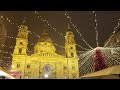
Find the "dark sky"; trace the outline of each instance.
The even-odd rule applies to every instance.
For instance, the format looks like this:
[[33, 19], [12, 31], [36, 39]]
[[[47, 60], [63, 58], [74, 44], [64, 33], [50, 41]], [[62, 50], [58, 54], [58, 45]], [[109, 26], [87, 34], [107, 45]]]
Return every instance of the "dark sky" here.
[[[95, 38], [95, 28], [94, 30], [95, 25], [94, 20], [94, 16], [92, 12], [93, 11], [70, 11], [68, 12], [72, 19], [73, 23], [76, 25], [86, 41], [94, 48], [96, 47]], [[99, 46], [103, 46], [103, 44], [107, 37], [113, 30], [114, 27], [117, 26], [118, 19], [120, 18], [120, 11], [96, 11], [98, 23], [99, 41]], [[25, 16], [28, 24], [28, 26], [30, 31], [33, 31], [40, 35], [44, 25], [44, 23], [38, 19], [36, 13], [35, 15], [34, 11], [0, 11], [0, 15], [1, 15], [7, 18], [8, 17], [12, 22], [17, 23], [18, 23], [19, 26], [22, 21]], [[65, 32], [67, 27], [67, 23], [69, 22], [65, 15], [64, 16], [65, 12], [63, 11], [40, 11], [39, 13], [44, 19], [48, 20], [51, 25], [57, 29], [57, 30], [65, 35]], [[60, 45], [64, 46], [64, 37], [60, 36], [58, 33], [48, 27], [48, 32], [50, 37], [53, 41], [54, 42]], [[18, 28], [14, 25], [11, 25], [8, 21], [4, 20], [4, 22], [6, 26], [7, 32], [8, 32], [7, 35], [16, 37], [18, 32]], [[75, 36], [75, 39], [76, 43], [86, 48], [88, 48], [84, 42], [81, 39], [75, 29], [71, 26], [73, 32]], [[35, 43], [36, 43], [38, 38], [37, 38], [33, 35], [29, 34], [29, 41]], [[14, 46], [15, 44], [15, 40], [7, 39], [6, 44]], [[33, 46], [30, 46], [29, 44], [29, 50], [33, 50]], [[55, 47], [59, 50], [56, 52], [60, 53], [60, 51], [61, 51], [59, 47]], [[77, 48], [77, 51], [81, 50], [78, 46]], [[62, 50], [63, 52], [63, 49]]]

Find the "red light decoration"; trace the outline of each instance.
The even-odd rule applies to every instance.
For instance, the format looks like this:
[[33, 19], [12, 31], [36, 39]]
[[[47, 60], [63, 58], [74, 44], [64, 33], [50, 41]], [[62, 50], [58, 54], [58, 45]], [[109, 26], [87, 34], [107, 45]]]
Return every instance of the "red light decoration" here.
[[94, 72], [107, 68], [108, 66], [103, 54], [102, 55], [102, 50], [101, 52], [100, 48], [96, 48], [94, 60], [93, 69]]

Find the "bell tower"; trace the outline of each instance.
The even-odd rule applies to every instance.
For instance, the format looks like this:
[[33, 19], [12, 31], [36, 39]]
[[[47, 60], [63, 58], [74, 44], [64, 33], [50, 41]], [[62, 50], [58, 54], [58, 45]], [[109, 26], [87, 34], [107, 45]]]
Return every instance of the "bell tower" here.
[[65, 49], [66, 57], [68, 65], [68, 78], [71, 79], [78, 79], [79, 77], [79, 70], [78, 63], [78, 59], [76, 51], [76, 46], [73, 33], [70, 28], [69, 22], [68, 24], [68, 28], [66, 32], [65, 41]]
[[18, 30], [19, 31], [16, 39], [16, 43], [13, 54], [16, 55], [26, 55], [27, 48], [28, 40], [28, 28], [25, 20], [24, 19]]
[[16, 39], [16, 43], [12, 56], [12, 69], [10, 70], [14, 70], [18, 72], [18, 70], [21, 74], [22, 73], [21, 79], [22, 78], [24, 78], [26, 65], [26, 61], [27, 55], [26, 50], [27, 52], [28, 38], [28, 28], [26, 23], [26, 19], [25, 21], [24, 19], [18, 30], [18, 34]]
[[77, 57], [76, 50], [76, 46], [73, 33], [70, 28], [70, 26], [68, 22], [68, 27], [65, 38], [65, 49], [66, 57], [68, 58]]

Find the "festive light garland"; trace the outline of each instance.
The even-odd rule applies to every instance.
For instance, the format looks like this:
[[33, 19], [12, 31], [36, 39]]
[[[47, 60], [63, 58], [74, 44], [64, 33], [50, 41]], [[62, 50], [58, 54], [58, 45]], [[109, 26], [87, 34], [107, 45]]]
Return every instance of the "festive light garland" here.
[[[48, 26], [50, 26], [50, 28], [51, 28], [60, 35], [63, 36], [65, 35], [61, 34], [63, 33], [57, 32], [56, 28], [52, 27], [52, 25], [50, 24], [49, 23], [47, 20], [42, 18], [43, 17], [39, 15], [39, 12], [38, 14], [36, 10], [34, 13], [37, 14], [38, 18], [43, 22], [46, 22]], [[90, 50], [88, 49], [87, 49], [81, 46], [76, 44], [77, 46], [85, 50]], [[66, 47], [60, 46], [58, 47], [64, 48]], [[59, 45], [55, 44], [53, 44], [57, 46]]]
[[120, 26], [120, 19], [118, 19], [118, 23], [117, 27], [115, 27], [113, 32], [112, 33], [112, 34], [109, 38], [105, 45], [103, 46], [106, 47], [108, 45], [114, 35], [115, 35], [116, 31]]
[[36, 10], [34, 13], [36, 14], [41, 21], [47, 23], [47, 25], [51, 28], [56, 32], [62, 36], [64, 36], [64, 35], [56, 30], [56, 28], [51, 25], [48, 21], [48, 20], [42, 18], [41, 14], [40, 16], [39, 14]]
[[[55, 45], [60, 47], [63, 48], [65, 47], [61, 46], [60, 46], [56, 44]], [[76, 46], [78, 46], [84, 49], [86, 48], [84, 48], [79, 45]], [[32, 53], [34, 52], [30, 51], [28, 52], [32, 52]], [[36, 33], [32, 33], [35, 34], [36, 36]], [[30, 32], [32, 35], [31, 31]], [[7, 20], [9, 20], [8, 18]], [[88, 50], [87, 48], [86, 50]], [[17, 24], [16, 23], [16, 25], [17, 25]], [[50, 26], [51, 26], [51, 25], [50, 24]], [[53, 29], [54, 29], [54, 28], [53, 27]], [[56, 32], [56, 29], [55, 30]], [[33, 46], [33, 43], [32, 44]]]
[[1, 62], [3, 66], [3, 64], [6, 65], [2, 68], [11, 68], [11, 63], [7, 63], [9, 62], [5, 63], [7, 62]]
[[[51, 27], [55, 32], [57, 31], [56, 28], [52, 27], [52, 25], [48, 23], [48, 21], [42, 18], [43, 17], [39, 15], [39, 12], [38, 14], [36, 10], [35, 13], [36, 14], [39, 16], [37, 17], [41, 19], [41, 21], [46, 22], [49, 27], [50, 25], [50, 29]], [[76, 45], [79, 47], [85, 50], [90, 50], [88, 49], [87, 49], [79, 45]], [[59, 35], [63, 36], [63, 34], [59, 32], [57, 32]], [[58, 47], [64, 48], [66, 47], [60, 46]], [[57, 44], [54, 45], [59, 46]]]
[[[6, 20], [12, 24], [14, 24], [18, 26], [19, 27], [17, 23], [16, 24], [11, 22], [12, 21], [8, 18], [6, 18]], [[41, 37], [34, 32], [30, 31], [29, 32], [30, 34], [34, 34], [36, 36], [40, 38]], [[36, 45], [33, 43], [29, 42], [31, 46], [32, 45]], [[13, 38], [15, 37], [5, 36], [9, 38]], [[55, 44], [57, 46], [62, 47], [64, 46], [60, 46], [57, 44]], [[1, 17], [3, 19], [5, 19], [2, 15]], [[62, 35], [64, 34], [57, 32], [61, 35]], [[53, 29], [56, 31], [56, 29], [54, 27]], [[51, 26], [52, 25], [48, 24], [49, 25]], [[48, 23], [48, 21], [46, 22]], [[44, 21], [45, 21], [45, 20], [44, 19]]]
[[66, 48], [64, 46], [60, 45], [56, 44], [58, 43], [52, 43], [56, 46], [59, 46], [61, 48]]
[[87, 51], [91, 49], [87, 49], [77, 44], [76, 45], [82, 49], [87, 50]]
[[76, 25], [74, 24], [73, 23], [71, 18], [67, 12], [65, 12], [65, 16], [69, 19], [69, 21], [77, 32], [79, 35], [81, 39], [82, 37], [82, 39], [85, 43], [90, 49], [93, 49], [87, 42], [83, 37], [81, 33], [79, 31]]
[[[94, 51], [95, 53], [95, 48], [93, 52], [90, 51], [86, 52], [85, 51], [82, 55], [81, 53], [79, 57], [80, 58], [79, 62], [80, 74], [83, 75], [87, 74], [94, 71], [92, 70], [93, 68], [92, 69], [93, 66], [93, 56], [95, 55]], [[119, 54], [120, 50], [120, 47], [114, 48], [105, 47], [104, 49], [104, 47], [100, 47], [101, 50], [104, 55], [104, 56], [107, 61], [109, 67], [117, 65], [120, 65], [120, 61], [119, 63], [120, 59], [120, 52]], [[111, 53], [112, 49], [114, 52], [114, 54]]]
[[10, 57], [2, 57], [5, 58], [12, 58]]
[[31, 51], [27, 50], [27, 52], [33, 53], [35, 52]]
[[13, 46], [2, 44], [1, 46], [5, 47], [14, 48]]
[[[6, 20], [11, 24], [13, 24], [17, 26], [18, 27], [21, 27], [17, 25], [19, 24], [16, 23], [13, 23], [9, 18], [5, 18], [2, 16], [1, 15], [1, 19]], [[30, 35], [31, 34], [33, 34], [37, 37], [40, 38], [40, 36], [34, 32], [29, 30]]]
[[13, 55], [12, 54], [11, 52], [5, 52], [4, 50], [3, 54], [4, 53]]
[[[0, 18], [4, 20], [6, 20], [11, 24], [15, 25], [15, 23], [14, 23], [8, 18], [4, 18], [2, 15]], [[18, 24], [16, 24], [16, 25], [17, 25]]]
[[95, 52], [94, 61], [92, 62], [94, 62], [93, 66], [93, 70], [94, 72], [99, 71], [103, 69], [108, 68], [108, 65], [105, 58], [104, 57], [103, 53], [102, 53], [101, 49], [96, 49]]
[[87, 51], [75, 51], [78, 53], [85, 53]]
[[97, 48], [99, 45], [98, 38], [98, 34], [97, 21], [96, 13], [97, 12], [93, 11], [95, 23], [95, 28], [96, 36], [96, 40]]
[[[53, 31], [57, 31], [56, 28], [52, 27], [52, 25], [48, 23], [48, 21], [44, 19], [42, 19], [42, 16], [41, 16], [35, 11], [39, 18], [40, 16], [42, 21], [47, 23], [47, 25], [51, 27], [53, 29], [55, 30]], [[6, 18], [6, 20], [12, 24], [14, 24], [18, 26], [19, 27], [17, 23], [16, 24], [11, 22], [12, 21], [8, 18]], [[29, 32], [30, 34], [34, 34], [36, 36], [40, 38], [40, 36], [34, 32], [30, 31]], [[87, 49], [81, 46], [76, 44], [77, 46], [85, 50], [90, 50], [88, 49]], [[63, 34], [59, 32], [57, 33], [62, 36], [63, 36]], [[57, 44], [54, 44], [57, 46], [62, 47], [64, 47], [60, 45], [60, 46]], [[5, 36], [9, 38], [13, 38], [15, 37]], [[32, 44], [29, 45], [35, 45], [33, 43], [29, 42], [30, 43]], [[2, 15], [1, 17], [3, 19], [5, 19]]]
[[[0, 34], [1, 35], [5, 36], [10, 39], [16, 39], [16, 37], [11, 37], [5, 34]], [[35, 43], [29, 42], [27, 42], [31, 45], [35, 45]], [[2, 46], [4, 46], [3, 43]], [[12, 48], [14, 47], [12, 46], [11, 46]], [[6, 47], [7, 47], [7, 46], [6, 45]]]
[[6, 34], [0, 34], [0, 36], [5, 36], [7, 38], [13, 39], [15, 38], [11, 36], [7, 36]]
[[[81, 56], [85, 57], [85, 60], [82, 62], [81, 63], [80, 67], [84, 65], [87, 60], [92, 56], [95, 50], [91, 50]], [[79, 58], [81, 57], [80, 55]]]
[[120, 47], [116, 47], [118, 48], [113, 48], [111, 51], [113, 59], [112, 57], [112, 62], [113, 60], [116, 61], [119, 65], [120, 63]]
[[92, 58], [93, 60], [92, 56], [94, 55], [94, 50], [91, 50], [85, 53], [86, 54], [81, 54], [79, 58], [80, 58], [79, 62], [80, 74], [80, 75], [84, 75], [88, 73], [92, 72], [93, 61]]

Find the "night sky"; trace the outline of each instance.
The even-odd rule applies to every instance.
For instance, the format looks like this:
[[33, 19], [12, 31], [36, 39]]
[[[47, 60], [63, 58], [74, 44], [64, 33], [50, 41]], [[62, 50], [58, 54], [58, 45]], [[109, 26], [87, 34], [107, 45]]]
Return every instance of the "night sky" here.
[[[92, 12], [93, 11], [68, 11], [68, 12], [71, 17], [73, 22], [78, 28], [81, 33], [86, 41], [94, 48], [96, 47], [95, 36], [95, 31], [94, 26], [95, 28], [94, 16]], [[98, 27], [99, 37], [98, 36], [99, 42], [99, 46], [103, 46], [104, 42], [109, 35], [117, 25], [118, 21], [118, 20], [120, 17], [120, 11], [96, 11], [98, 23]], [[9, 18], [12, 22], [17, 23], [19, 26], [22, 21], [24, 17], [26, 18], [28, 25], [29, 30], [34, 32], [40, 35], [42, 31], [44, 26], [47, 23], [43, 23], [39, 18], [38, 20], [36, 13], [35, 15], [34, 11], [0, 11], [0, 15], [6, 17], [4, 18]], [[65, 34], [67, 27], [67, 23], [69, 22], [65, 15], [65, 12], [63, 11], [40, 11], [39, 14], [40, 15], [45, 19], [49, 21], [49, 25], [50, 24], [57, 29], [57, 30], [65, 35]], [[48, 26], [47, 25], [48, 30], [49, 31], [47, 31], [50, 37], [53, 41], [53, 42], [58, 44], [64, 46], [64, 37], [61, 36], [56, 32]], [[16, 25], [11, 25], [8, 21], [4, 20], [5, 25], [7, 30], [7, 35], [11, 36], [16, 37], [18, 32], [18, 29]], [[75, 36], [75, 39], [76, 43], [84, 47], [89, 49], [86, 44], [82, 41], [75, 29], [73, 28], [71, 24], [71, 28]], [[37, 43], [38, 38], [33, 35], [29, 34], [29, 42]], [[15, 40], [9, 39], [7, 39], [6, 42], [6, 44], [13, 46], [15, 45]], [[60, 52], [64, 50], [56, 46], [58, 54], [59, 53], [62, 53]], [[33, 47], [35, 46], [28, 45], [30, 51], [32, 50], [33, 52]], [[81, 48], [77, 47], [77, 51], [81, 50]], [[9, 49], [5, 49], [6, 51], [10, 51]]]

